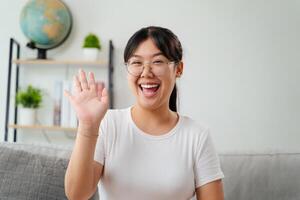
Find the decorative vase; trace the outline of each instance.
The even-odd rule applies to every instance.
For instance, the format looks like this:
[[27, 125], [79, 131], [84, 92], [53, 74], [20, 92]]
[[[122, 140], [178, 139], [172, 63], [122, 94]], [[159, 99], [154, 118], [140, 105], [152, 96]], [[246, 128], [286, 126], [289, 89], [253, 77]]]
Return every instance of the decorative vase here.
[[19, 111], [19, 120], [18, 124], [23, 125], [32, 125], [36, 124], [36, 109], [30, 108], [20, 108]]
[[83, 48], [83, 53], [85, 61], [86, 60], [92, 61], [96, 61], [98, 59], [98, 55], [99, 51], [97, 48]]

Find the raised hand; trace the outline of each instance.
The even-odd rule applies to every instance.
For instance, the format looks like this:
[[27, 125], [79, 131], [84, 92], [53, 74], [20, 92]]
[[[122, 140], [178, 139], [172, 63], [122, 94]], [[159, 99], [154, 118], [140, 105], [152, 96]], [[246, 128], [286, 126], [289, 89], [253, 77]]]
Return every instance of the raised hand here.
[[79, 125], [83, 125], [83, 126], [92, 128], [99, 127], [100, 123], [108, 109], [109, 104], [109, 100], [108, 93], [101, 83], [95, 81], [94, 73], [90, 72], [89, 75], [89, 80], [87, 80], [86, 74], [83, 70], [79, 70], [78, 75], [75, 75], [73, 79], [73, 88], [74, 94], [71, 94], [68, 90], [63, 93], [67, 96], [72, 106], [75, 110], [77, 117], [78, 117]]

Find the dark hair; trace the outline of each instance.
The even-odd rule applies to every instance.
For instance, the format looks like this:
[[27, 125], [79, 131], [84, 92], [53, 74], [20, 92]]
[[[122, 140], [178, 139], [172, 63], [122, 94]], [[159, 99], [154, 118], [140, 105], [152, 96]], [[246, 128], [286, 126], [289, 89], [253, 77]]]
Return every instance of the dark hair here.
[[[161, 27], [154, 26], [150, 26], [141, 29], [134, 33], [127, 43], [124, 53], [124, 61], [127, 62], [133, 54], [140, 44], [149, 38], [151, 38], [156, 46], [163, 54], [167, 58], [171, 61], [174, 61], [176, 64], [182, 60], [182, 47], [180, 42], [176, 35], [168, 29]], [[175, 83], [173, 90], [170, 97], [169, 104], [169, 108], [173, 111], [177, 112], [177, 88]]]

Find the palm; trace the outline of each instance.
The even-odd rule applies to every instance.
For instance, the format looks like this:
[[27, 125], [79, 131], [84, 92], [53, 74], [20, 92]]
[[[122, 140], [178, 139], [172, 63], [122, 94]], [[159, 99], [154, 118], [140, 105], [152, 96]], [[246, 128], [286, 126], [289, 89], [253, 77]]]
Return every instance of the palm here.
[[79, 121], [86, 122], [96, 123], [102, 119], [103, 115], [106, 111], [108, 106], [105, 102], [101, 102], [96, 94], [91, 93], [93, 92], [88, 91], [84, 91], [74, 97], [74, 108], [77, 114]]
[[85, 74], [82, 70], [79, 74], [80, 80], [76, 76], [74, 79], [74, 94], [67, 93], [68, 96], [73, 108], [74, 108], [78, 118], [79, 122], [82, 123], [92, 125], [98, 125], [104, 116], [108, 108], [108, 96], [106, 91], [103, 87], [103, 84], [95, 83], [94, 76], [91, 72], [90, 76], [90, 80], [87, 82]]

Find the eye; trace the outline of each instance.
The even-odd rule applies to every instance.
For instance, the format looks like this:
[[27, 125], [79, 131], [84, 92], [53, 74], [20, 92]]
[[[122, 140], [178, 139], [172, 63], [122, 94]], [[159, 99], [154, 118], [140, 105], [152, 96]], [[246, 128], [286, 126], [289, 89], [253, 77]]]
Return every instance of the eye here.
[[141, 66], [142, 64], [142, 62], [140, 61], [131, 61], [129, 64], [133, 66]]
[[157, 60], [153, 61], [153, 64], [163, 64], [165, 62], [162, 60]]

